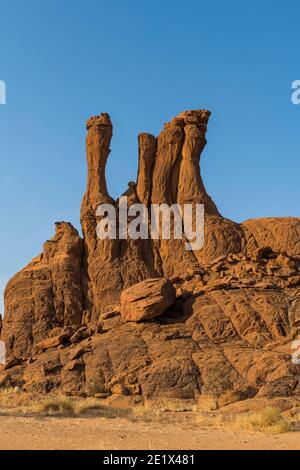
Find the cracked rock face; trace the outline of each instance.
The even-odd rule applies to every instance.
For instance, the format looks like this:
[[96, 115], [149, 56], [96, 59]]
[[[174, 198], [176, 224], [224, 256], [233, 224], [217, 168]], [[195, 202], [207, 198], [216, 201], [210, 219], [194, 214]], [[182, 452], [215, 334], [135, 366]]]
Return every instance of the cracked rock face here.
[[128, 198], [128, 204], [141, 203], [148, 207], [152, 204], [205, 204], [205, 241], [202, 250], [186, 251], [185, 240], [98, 239], [96, 235], [97, 218], [96, 209], [100, 203], [118, 204], [109, 195], [105, 175], [105, 169], [110, 150], [113, 128], [110, 117], [105, 113], [87, 120], [87, 188], [81, 206], [82, 239], [70, 223], [57, 223], [55, 236], [44, 244], [43, 252], [10, 280], [5, 291], [5, 314], [0, 330], [7, 352], [7, 362], [0, 372], [0, 386], [18, 385], [27, 390], [46, 392], [56, 390], [77, 395], [98, 395], [125, 394], [140, 400], [163, 398], [198, 399], [205, 395], [217, 397], [220, 406], [250, 397], [300, 396], [300, 366], [291, 362], [291, 343], [300, 333], [300, 218], [271, 218], [252, 220], [239, 224], [222, 217], [206, 190], [200, 174], [200, 158], [206, 144], [206, 132], [210, 114], [207, 110], [184, 111], [166, 124], [157, 138], [147, 133], [139, 134], [139, 168], [136, 182], [130, 182], [125, 194]]

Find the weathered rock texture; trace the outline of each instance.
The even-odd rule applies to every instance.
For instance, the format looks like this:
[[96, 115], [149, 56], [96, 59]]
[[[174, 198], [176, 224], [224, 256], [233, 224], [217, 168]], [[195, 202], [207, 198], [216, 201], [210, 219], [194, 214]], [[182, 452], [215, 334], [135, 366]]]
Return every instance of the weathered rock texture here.
[[139, 135], [139, 169], [136, 183], [131, 182], [125, 194], [129, 205], [138, 201], [148, 206], [152, 203], [203, 203], [205, 207], [205, 243], [202, 249], [194, 252], [185, 250], [185, 240], [131, 240], [127, 239], [101, 240], [96, 237], [96, 227], [99, 220], [96, 210], [100, 203], [118, 204], [109, 196], [105, 178], [105, 167], [109, 155], [113, 129], [108, 113], [93, 117], [87, 121], [87, 154], [88, 172], [87, 189], [81, 207], [82, 240], [70, 223], [57, 223], [55, 238], [45, 243], [43, 252], [9, 282], [5, 291], [5, 314], [0, 335], [7, 347], [7, 363], [0, 375], [0, 385], [19, 385], [28, 390], [47, 391], [58, 389], [66, 393], [86, 395], [122, 393], [146, 400], [162, 397], [196, 399], [202, 394], [214, 394], [221, 405], [255, 396], [300, 396], [300, 367], [291, 362], [291, 342], [300, 334], [300, 218], [259, 219], [237, 224], [221, 216], [215, 204], [206, 192], [200, 173], [200, 157], [206, 143], [206, 132], [210, 113], [205, 110], [183, 112], [165, 126], [158, 138], [146, 133]]

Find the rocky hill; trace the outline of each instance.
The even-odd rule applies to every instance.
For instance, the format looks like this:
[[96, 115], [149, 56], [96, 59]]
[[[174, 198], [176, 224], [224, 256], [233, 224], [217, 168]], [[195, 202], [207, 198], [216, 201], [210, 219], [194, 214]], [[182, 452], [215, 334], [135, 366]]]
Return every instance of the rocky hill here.
[[139, 135], [139, 168], [136, 183], [131, 182], [125, 194], [130, 204], [139, 202], [144, 204], [201, 203], [205, 206], [205, 246], [199, 251], [186, 251], [184, 240], [138, 239], [99, 240], [96, 235], [96, 208], [102, 203], [117, 204], [108, 193], [105, 172], [113, 130], [110, 118], [106, 113], [88, 119], [86, 141], [88, 170], [87, 187], [81, 207], [82, 239], [71, 223], [57, 222], [55, 236], [44, 244], [43, 252], [10, 280], [5, 291], [5, 313], [0, 336], [6, 345], [7, 363], [0, 372], [0, 386], [18, 385], [26, 390], [49, 392], [56, 389], [71, 394], [105, 396], [113, 394], [132, 395], [137, 401], [161, 398], [199, 399], [203, 395], [216, 395], [220, 406], [250, 397], [300, 396], [300, 366], [291, 362], [291, 344], [300, 332], [300, 218], [271, 218], [251, 220], [238, 224], [223, 217], [206, 191], [200, 173], [200, 156], [206, 144], [206, 131], [210, 113], [205, 110], [183, 112], [166, 124], [158, 137], [145, 133]]

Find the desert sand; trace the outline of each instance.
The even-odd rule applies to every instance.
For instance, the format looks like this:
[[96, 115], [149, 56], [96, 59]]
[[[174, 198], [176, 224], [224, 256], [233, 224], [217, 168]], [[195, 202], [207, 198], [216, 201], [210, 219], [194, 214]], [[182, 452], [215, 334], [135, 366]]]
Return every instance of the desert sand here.
[[247, 449], [252, 450], [256, 449], [267, 450], [271, 449], [286, 450], [300, 450], [300, 432], [291, 432], [279, 434], [272, 434], [257, 432], [250, 432], [197, 425], [191, 422], [179, 423], [175, 426], [173, 422], [133, 422], [125, 418], [118, 418], [111, 420], [91, 416], [75, 418], [70, 417], [20, 416], [2, 415], [0, 417], [0, 450], [39, 450], [71, 449], [116, 450], [133, 450], [144, 449], [148, 450], [169, 449], [188, 450]]

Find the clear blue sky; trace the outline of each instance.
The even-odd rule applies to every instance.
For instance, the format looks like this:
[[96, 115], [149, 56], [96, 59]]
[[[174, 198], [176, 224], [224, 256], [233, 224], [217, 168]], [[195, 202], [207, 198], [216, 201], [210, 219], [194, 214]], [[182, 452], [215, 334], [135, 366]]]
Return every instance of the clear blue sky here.
[[7, 104], [0, 107], [1, 139], [0, 205], [1, 217], [0, 248], [0, 285], [41, 251], [42, 243], [52, 236], [56, 220], [69, 220], [78, 227], [80, 202], [85, 188], [86, 168], [84, 143], [85, 135], [85, 120], [91, 115], [106, 111], [110, 114], [114, 124], [112, 151], [107, 169], [109, 190], [114, 197], [125, 189], [127, 181], [135, 178], [137, 166], [137, 135], [141, 130], [158, 134], [163, 123], [182, 110], [194, 108], [208, 108], [213, 112], [208, 133], [208, 145], [203, 156], [202, 169], [206, 186], [223, 214], [238, 221], [249, 218], [267, 216], [299, 216], [300, 184], [299, 142], [300, 130], [300, 107], [291, 104], [291, 82], [299, 78], [300, 0], [209, 0], [129, 0], [2, 0], [0, 8], [0, 79], [7, 83]]

